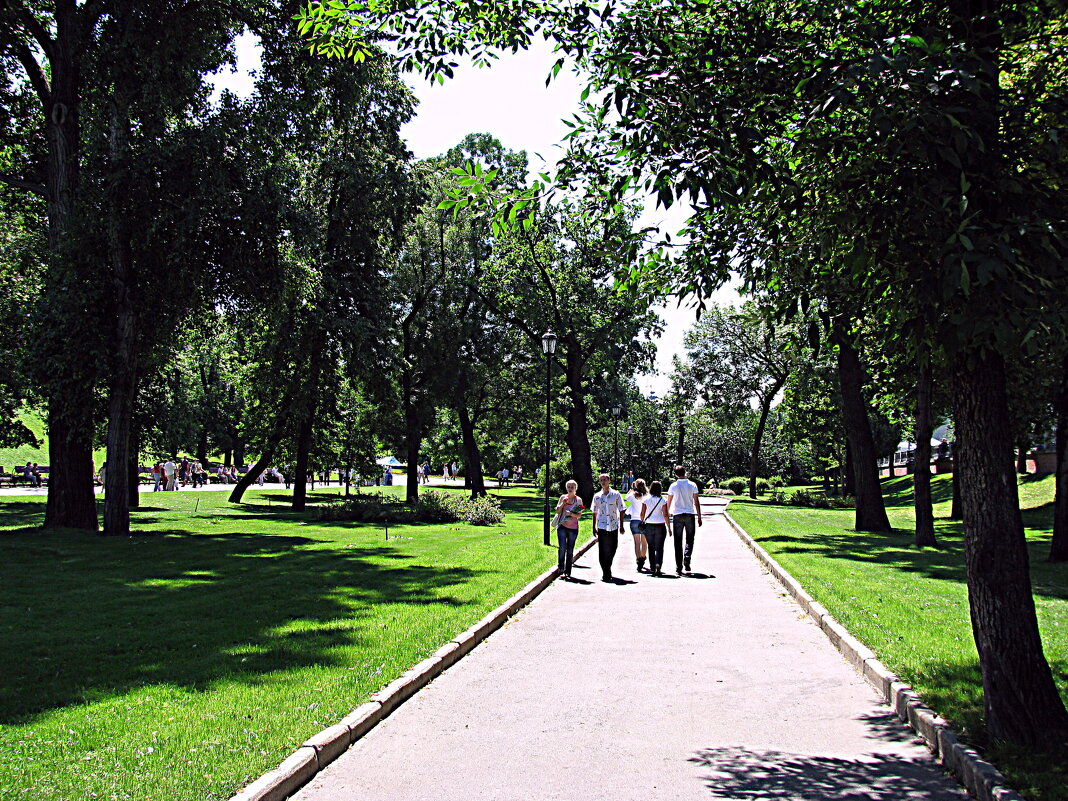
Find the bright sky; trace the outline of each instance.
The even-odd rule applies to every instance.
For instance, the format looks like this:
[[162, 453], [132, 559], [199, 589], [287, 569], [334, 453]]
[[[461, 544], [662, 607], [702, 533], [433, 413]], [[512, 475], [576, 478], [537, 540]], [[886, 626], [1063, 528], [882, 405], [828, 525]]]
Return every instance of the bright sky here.
[[[573, 73], [565, 69], [546, 88], [545, 81], [556, 59], [549, 45], [540, 43], [527, 51], [503, 55], [491, 68], [479, 69], [464, 64], [456, 70], [454, 78], [442, 84], [428, 82], [416, 75], [405, 76], [419, 100], [417, 115], [402, 131], [417, 159], [440, 155], [460, 141], [467, 133], [488, 132], [498, 138], [507, 149], [527, 151], [531, 169], [537, 171], [554, 163], [567, 128], [561, 120], [574, 114], [583, 84]], [[666, 323], [665, 331], [657, 341], [658, 353], [656, 373], [636, 377], [644, 394], [654, 390], [659, 397], [667, 393], [673, 354], [681, 353], [685, 331], [696, 319], [692, 309], [677, 307], [673, 299], [662, 313]], [[238, 39], [238, 64], [235, 70], [215, 76], [216, 92], [226, 88], [241, 96], [252, 92], [251, 72], [259, 67], [259, 55], [256, 38], [248, 34]], [[649, 206], [643, 218], [643, 223], [661, 224], [672, 234], [680, 229], [685, 218], [677, 206], [666, 212]], [[711, 300], [723, 304], [739, 303], [737, 292], [728, 286]]]

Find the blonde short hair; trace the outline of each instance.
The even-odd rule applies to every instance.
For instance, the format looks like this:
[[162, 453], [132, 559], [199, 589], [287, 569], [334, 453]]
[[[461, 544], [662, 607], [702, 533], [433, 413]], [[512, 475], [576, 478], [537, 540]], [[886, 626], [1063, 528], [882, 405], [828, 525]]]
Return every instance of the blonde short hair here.
[[578, 482], [573, 479], [569, 479], [565, 484], [565, 488], [569, 488], [573, 486], [577, 488], [578, 484], [576, 483]]

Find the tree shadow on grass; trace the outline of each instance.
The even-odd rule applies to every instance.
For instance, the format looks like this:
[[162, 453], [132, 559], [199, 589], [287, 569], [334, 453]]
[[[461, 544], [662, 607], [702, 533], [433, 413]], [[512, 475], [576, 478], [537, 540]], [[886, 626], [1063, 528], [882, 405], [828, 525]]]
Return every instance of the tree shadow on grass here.
[[54, 709], [162, 682], [198, 690], [223, 679], [255, 684], [277, 671], [337, 663], [340, 646], [383, 644], [379, 605], [455, 608], [472, 602], [451, 592], [477, 577], [481, 570], [400, 563], [409, 558], [387, 548], [323, 548], [320, 540], [285, 534], [194, 534], [176, 529], [144, 537], [109, 538], [83, 532], [38, 530], [2, 540], [0, 567], [0, 723], [27, 722]]
[[967, 797], [930, 759], [913, 760], [897, 755], [869, 754], [859, 759], [806, 755], [773, 751], [757, 751], [740, 748], [715, 748], [699, 751], [689, 760], [703, 771], [702, 779], [713, 797], [735, 799], [789, 799], [793, 801], [825, 801], [830, 798], [848, 801], [900, 801], [904, 799], [951, 799], [961, 801]]
[[[823, 558], [883, 564], [904, 572], [920, 574], [931, 578], [965, 583], [966, 579], [961, 523], [944, 519], [935, 519], [936, 531], [940, 543], [938, 548], [916, 548], [912, 531], [897, 529], [890, 532], [867, 533], [850, 530], [815, 531], [798, 526], [788, 530], [780, 528], [775, 534], [756, 538], [761, 543], [771, 543], [775, 552], [819, 555]], [[1068, 573], [1061, 565], [1051, 564], [1045, 561], [1048, 550], [1048, 537], [1030, 532], [1028, 542], [1033, 589], [1038, 594], [1059, 598], [1068, 598]]]
[[7, 501], [0, 505], [0, 536], [11, 534], [38, 525], [42, 522], [45, 509], [44, 503], [23, 501]]

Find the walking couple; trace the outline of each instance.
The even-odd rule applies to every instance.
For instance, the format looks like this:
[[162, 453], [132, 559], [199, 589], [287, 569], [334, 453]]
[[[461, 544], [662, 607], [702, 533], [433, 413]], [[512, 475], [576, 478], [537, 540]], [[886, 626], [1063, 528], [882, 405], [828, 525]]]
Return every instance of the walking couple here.
[[[592, 503], [603, 582], [614, 582], [612, 567], [625, 514], [629, 515], [638, 570], [642, 571], [648, 554], [651, 575], [662, 575], [663, 553], [669, 524], [673, 523], [676, 569], [679, 575], [690, 569], [696, 527], [703, 524], [697, 486], [687, 478], [685, 468], [680, 465], [675, 468], [676, 481], [670, 485], [665, 501], [660, 481], [653, 481], [646, 492], [644, 479], [637, 479], [625, 502], [623, 496], [611, 486], [611, 478], [605, 473], [598, 478], [602, 489], [594, 495]], [[566, 485], [567, 493], [559, 499], [556, 512], [558, 518], [559, 568], [565, 580], [571, 580], [574, 547], [577, 540], [580, 519], [585, 506], [577, 493], [577, 482], [569, 480]]]

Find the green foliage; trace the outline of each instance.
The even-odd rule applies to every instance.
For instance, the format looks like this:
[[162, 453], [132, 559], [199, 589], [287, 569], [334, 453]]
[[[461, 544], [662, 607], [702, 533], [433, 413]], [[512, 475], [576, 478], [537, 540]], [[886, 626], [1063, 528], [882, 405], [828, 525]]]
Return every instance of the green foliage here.
[[770, 493], [769, 502], [807, 508], [824, 509], [836, 509], [851, 508], [855, 505], [853, 499], [840, 496], [828, 496], [823, 493], [800, 489], [789, 492], [778, 489]]
[[500, 524], [505, 518], [499, 499], [490, 496], [474, 498], [440, 490], [429, 490], [419, 494], [415, 503], [410, 505], [404, 503], [397, 495], [378, 492], [357, 495], [324, 504], [316, 508], [317, 519], [324, 521], [342, 521], [389, 524], [408, 523], [441, 523], [462, 521], [474, 525], [484, 526]]
[[729, 478], [721, 482], [722, 486], [727, 488], [736, 495], [741, 495], [748, 491], [749, 479], [745, 477], [738, 476], [738, 477]]

